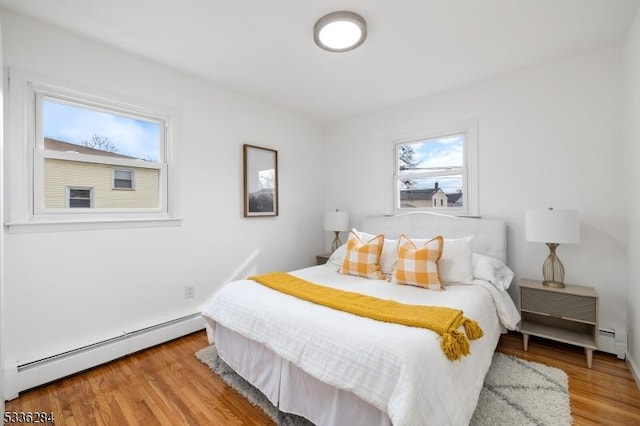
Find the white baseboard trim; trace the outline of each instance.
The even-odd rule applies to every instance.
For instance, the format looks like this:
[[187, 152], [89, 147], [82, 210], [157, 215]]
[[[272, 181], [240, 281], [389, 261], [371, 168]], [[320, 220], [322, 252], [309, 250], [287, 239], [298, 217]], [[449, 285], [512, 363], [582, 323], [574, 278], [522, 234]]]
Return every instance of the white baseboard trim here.
[[626, 361], [635, 380], [636, 384], [640, 390], [640, 370], [638, 366], [628, 352], [626, 355]]
[[114, 360], [133, 353], [171, 340], [204, 329], [205, 323], [200, 314], [196, 313], [161, 324], [125, 334], [106, 341], [68, 352], [45, 359], [5, 370], [4, 378], [5, 380], [4, 397], [8, 400], [17, 398], [20, 392], [70, 375]]

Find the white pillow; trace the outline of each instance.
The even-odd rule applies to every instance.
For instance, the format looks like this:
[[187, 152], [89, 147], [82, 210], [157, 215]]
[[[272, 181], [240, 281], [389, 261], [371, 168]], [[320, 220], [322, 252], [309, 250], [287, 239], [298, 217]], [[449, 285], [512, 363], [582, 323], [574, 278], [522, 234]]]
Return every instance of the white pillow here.
[[444, 283], [464, 283], [469, 284], [473, 281], [472, 266], [472, 251], [471, 244], [473, 236], [454, 239], [445, 239], [444, 242], [443, 252], [439, 262], [439, 267], [441, 278]]
[[[398, 240], [385, 238], [383, 247], [382, 252], [380, 258], [380, 262], [381, 272], [385, 275], [391, 275], [394, 270], [396, 266], [397, 260], [397, 244]], [[375, 235], [360, 231], [356, 231], [361, 239], [365, 240], [369, 240], [377, 236]]]
[[472, 271], [474, 278], [486, 281], [492, 284], [500, 290], [505, 291], [509, 288], [514, 277], [514, 273], [508, 266], [498, 259], [488, 256], [476, 253], [472, 253]]
[[[472, 265], [472, 249], [471, 245], [473, 236], [464, 237], [454, 239], [444, 238], [444, 245], [442, 254], [438, 263], [441, 279], [444, 284], [459, 283], [471, 284], [473, 280]], [[395, 265], [397, 254], [397, 240], [390, 240], [394, 242], [393, 264], [391, 270], [395, 269]], [[431, 239], [411, 239], [416, 246], [422, 246]], [[385, 240], [386, 247], [388, 240]]]
[[325, 264], [334, 266], [339, 269], [342, 265], [346, 254], [347, 245], [348, 244], [344, 243], [335, 250], [331, 255]]

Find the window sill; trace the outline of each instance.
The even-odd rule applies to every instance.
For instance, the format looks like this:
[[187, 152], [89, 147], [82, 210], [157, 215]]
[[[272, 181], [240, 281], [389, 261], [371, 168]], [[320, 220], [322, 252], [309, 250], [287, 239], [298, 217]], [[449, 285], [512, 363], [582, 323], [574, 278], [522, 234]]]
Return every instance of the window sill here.
[[393, 210], [393, 215], [397, 215], [416, 212], [425, 212], [438, 214], [450, 216], [463, 217], [479, 217], [478, 213], [472, 213], [465, 209], [451, 208], [440, 208], [442, 209], [434, 208], [407, 208], [405, 209], [397, 208]]
[[62, 220], [54, 220], [46, 218], [23, 222], [7, 222], [5, 225], [10, 233], [32, 233], [55, 232], [90, 230], [120, 229], [137, 228], [164, 227], [180, 226], [183, 218], [155, 218], [118, 218], [108, 219], [104, 218], [88, 219], [87, 218], [79, 219], [74, 218]]

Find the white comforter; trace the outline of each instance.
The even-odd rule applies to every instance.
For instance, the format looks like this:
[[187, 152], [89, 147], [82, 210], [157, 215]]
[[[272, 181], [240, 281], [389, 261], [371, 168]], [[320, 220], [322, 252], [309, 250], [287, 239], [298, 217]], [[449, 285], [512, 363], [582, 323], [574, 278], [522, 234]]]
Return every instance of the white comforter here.
[[316, 283], [406, 303], [446, 306], [462, 309], [467, 317], [477, 320], [485, 333], [484, 337], [471, 343], [471, 354], [458, 361], [449, 361], [442, 352], [437, 334], [429, 330], [376, 321], [331, 309], [282, 294], [250, 280], [235, 281], [224, 286], [203, 308], [203, 315], [240, 334], [262, 344], [316, 378], [335, 387], [349, 391], [388, 414], [394, 425], [467, 425], [472, 415], [501, 330], [500, 321], [510, 329], [517, 323], [517, 312], [512, 302], [488, 283], [477, 282], [473, 285], [450, 285], [444, 292], [439, 292], [342, 275], [327, 267], [319, 266], [291, 272], [291, 274]]

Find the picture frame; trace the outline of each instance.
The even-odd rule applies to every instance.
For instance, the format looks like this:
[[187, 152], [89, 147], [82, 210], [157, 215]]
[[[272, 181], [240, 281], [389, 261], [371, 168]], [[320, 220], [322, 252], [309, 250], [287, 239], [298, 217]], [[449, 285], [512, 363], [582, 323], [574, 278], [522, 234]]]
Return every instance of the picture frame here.
[[243, 177], [244, 191], [244, 217], [253, 217], [278, 216], [279, 212], [278, 207], [278, 154], [277, 150], [248, 144], [243, 144], [243, 167], [244, 173]]

